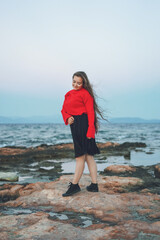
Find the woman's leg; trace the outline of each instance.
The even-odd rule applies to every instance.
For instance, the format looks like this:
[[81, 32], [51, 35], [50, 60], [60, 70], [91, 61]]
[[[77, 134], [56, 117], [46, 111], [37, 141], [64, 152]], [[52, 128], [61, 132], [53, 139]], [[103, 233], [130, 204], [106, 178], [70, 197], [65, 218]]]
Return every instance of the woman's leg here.
[[73, 184], [77, 184], [79, 181], [83, 173], [85, 165], [85, 159], [86, 155], [82, 155], [84, 156], [81, 156], [77, 158], [76, 159], [76, 165], [74, 177], [72, 182]]
[[97, 183], [97, 166], [93, 156], [92, 155], [88, 155], [87, 153], [86, 158], [86, 160], [90, 174], [92, 182], [93, 183]]

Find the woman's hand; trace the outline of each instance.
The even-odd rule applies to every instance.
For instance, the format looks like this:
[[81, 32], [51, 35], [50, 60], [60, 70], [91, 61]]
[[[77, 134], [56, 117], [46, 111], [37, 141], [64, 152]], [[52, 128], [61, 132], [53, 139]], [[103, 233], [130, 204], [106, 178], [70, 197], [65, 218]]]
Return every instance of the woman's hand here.
[[70, 125], [74, 123], [74, 117], [72, 116], [68, 118], [68, 124]]
[[87, 137], [87, 139], [91, 139], [91, 137]]

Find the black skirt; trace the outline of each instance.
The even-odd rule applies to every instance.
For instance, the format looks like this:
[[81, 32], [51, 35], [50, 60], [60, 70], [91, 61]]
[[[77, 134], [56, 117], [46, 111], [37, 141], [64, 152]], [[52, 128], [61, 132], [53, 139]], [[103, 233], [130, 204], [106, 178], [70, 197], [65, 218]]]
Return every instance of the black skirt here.
[[100, 152], [97, 146], [94, 138], [89, 139], [88, 140], [86, 136], [88, 128], [88, 115], [83, 113], [82, 115], [74, 115], [74, 123], [70, 125], [72, 135], [74, 146], [75, 156], [76, 158], [81, 156], [85, 154], [92, 155], [92, 156], [95, 154], [99, 154]]

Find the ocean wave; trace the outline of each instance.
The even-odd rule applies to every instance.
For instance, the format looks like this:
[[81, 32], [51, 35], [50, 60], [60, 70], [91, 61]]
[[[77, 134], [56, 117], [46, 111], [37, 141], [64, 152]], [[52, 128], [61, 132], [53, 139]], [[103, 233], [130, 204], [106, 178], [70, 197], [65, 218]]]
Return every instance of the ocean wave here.
[[[12, 124], [8, 125], [0, 125], [0, 133], [1, 131], [0, 140], [0, 147], [11, 146], [35, 147], [42, 144], [52, 145], [56, 144], [67, 143], [73, 142], [69, 126], [64, 126], [60, 124], [44, 124], [46, 125], [40, 124]], [[120, 143], [128, 141], [132, 142], [135, 141], [144, 141], [149, 144], [160, 145], [159, 135], [160, 131], [160, 124], [144, 124], [138, 125], [140, 124], [132, 124], [132, 126], [129, 124], [116, 124], [111, 126], [107, 124], [103, 124], [100, 129], [100, 130], [96, 136], [96, 142], [105, 142], [109, 141], [116, 142]]]

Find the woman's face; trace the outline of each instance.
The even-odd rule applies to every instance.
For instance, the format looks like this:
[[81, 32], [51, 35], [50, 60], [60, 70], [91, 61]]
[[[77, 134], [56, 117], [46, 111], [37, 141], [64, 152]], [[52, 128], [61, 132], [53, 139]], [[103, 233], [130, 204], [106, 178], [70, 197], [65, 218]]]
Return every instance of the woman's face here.
[[74, 90], [80, 90], [83, 86], [83, 81], [81, 77], [75, 76], [74, 77], [72, 82], [72, 86]]

